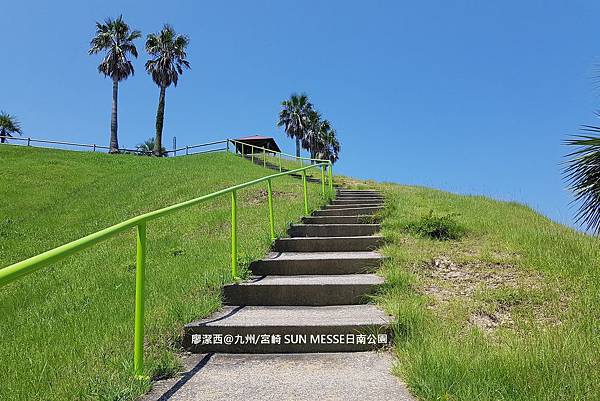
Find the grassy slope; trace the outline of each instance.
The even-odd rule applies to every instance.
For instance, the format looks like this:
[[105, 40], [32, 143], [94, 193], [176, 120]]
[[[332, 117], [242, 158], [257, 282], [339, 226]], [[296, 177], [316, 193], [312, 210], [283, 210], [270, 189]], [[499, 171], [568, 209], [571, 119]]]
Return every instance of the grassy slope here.
[[[0, 399], [21, 400], [41, 399], [48, 400], [83, 399], [122, 400], [133, 399], [148, 388], [148, 382], [131, 379], [135, 253], [135, 234], [132, 230], [0, 289], [0, 332], [3, 336], [0, 351]], [[178, 158], [160, 159], [123, 155], [118, 156], [5, 146], [0, 148], [0, 195], [0, 267], [8, 265], [139, 214], [272, 173], [230, 155], [210, 154]], [[147, 274], [146, 341], [147, 374], [151, 376], [170, 374], [178, 368], [176, 353], [181, 326], [193, 319], [207, 315], [220, 306], [220, 286], [230, 280], [230, 201], [226, 196], [150, 223], [148, 227], [149, 248]], [[248, 261], [263, 255], [269, 245], [265, 187], [259, 186], [240, 191], [238, 217], [241, 259]], [[283, 233], [287, 223], [297, 219], [303, 211], [300, 181], [285, 177], [274, 182], [277, 232]], [[311, 208], [321, 202], [319, 185], [309, 185]]]
[[[462, 196], [429, 189], [391, 185], [380, 185], [388, 197], [383, 231], [389, 242], [384, 251], [390, 258], [382, 270], [389, 282], [379, 301], [397, 317], [395, 350], [399, 358], [397, 373], [403, 377], [415, 395], [424, 400], [600, 400], [600, 241], [555, 223], [522, 205], [495, 201], [479, 196]], [[459, 241], [439, 241], [415, 237], [404, 230], [405, 225], [426, 214], [431, 210], [438, 214], [457, 213], [456, 219], [468, 232]], [[473, 324], [473, 316], [500, 316], [504, 318], [492, 328]], [[448, 274], [431, 262], [436, 259], [454, 262], [455, 270]]]

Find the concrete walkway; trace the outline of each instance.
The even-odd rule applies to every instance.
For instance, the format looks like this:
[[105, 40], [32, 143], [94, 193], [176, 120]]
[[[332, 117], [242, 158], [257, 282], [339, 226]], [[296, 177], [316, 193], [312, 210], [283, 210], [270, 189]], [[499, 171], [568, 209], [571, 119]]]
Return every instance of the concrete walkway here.
[[287, 354], [195, 354], [187, 359], [187, 371], [177, 378], [157, 383], [143, 401], [168, 401], [271, 400], [281, 401], [290, 400], [316, 400], [325, 401], [334, 400], [357, 401], [410, 401], [414, 400], [400, 381], [390, 374], [391, 358], [387, 352], [354, 352], [350, 353]]

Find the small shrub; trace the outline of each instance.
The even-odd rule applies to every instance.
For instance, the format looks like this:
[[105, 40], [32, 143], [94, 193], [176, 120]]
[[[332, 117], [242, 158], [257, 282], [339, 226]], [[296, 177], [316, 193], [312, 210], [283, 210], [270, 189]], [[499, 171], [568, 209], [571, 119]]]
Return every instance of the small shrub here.
[[439, 240], [456, 240], [461, 238], [464, 234], [464, 230], [454, 218], [458, 215], [453, 213], [439, 216], [436, 216], [432, 209], [428, 214], [421, 217], [418, 221], [407, 224], [406, 228], [408, 231], [423, 237]]

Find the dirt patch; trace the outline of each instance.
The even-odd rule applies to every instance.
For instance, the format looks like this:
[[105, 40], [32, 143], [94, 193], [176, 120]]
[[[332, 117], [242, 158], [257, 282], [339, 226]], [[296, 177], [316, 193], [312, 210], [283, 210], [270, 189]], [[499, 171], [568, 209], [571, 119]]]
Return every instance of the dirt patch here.
[[493, 313], [481, 312], [482, 311], [471, 314], [469, 318], [469, 323], [482, 329], [487, 331], [495, 329], [501, 326], [508, 326], [513, 324], [512, 317], [508, 311], [497, 311]]
[[[559, 324], [561, 320], [557, 317], [552, 303], [555, 293], [548, 289], [544, 277], [536, 273], [519, 269], [512, 265], [508, 264], [477, 262], [457, 263], [444, 256], [440, 256], [433, 259], [422, 272], [425, 283], [423, 292], [431, 296], [432, 301], [428, 307], [441, 314], [448, 313], [448, 308], [453, 304], [468, 308], [469, 312], [465, 324], [478, 327], [485, 331], [491, 331], [500, 327], [514, 327], [516, 317], [526, 317], [538, 324]], [[565, 309], [564, 301], [561, 297], [559, 309]]]

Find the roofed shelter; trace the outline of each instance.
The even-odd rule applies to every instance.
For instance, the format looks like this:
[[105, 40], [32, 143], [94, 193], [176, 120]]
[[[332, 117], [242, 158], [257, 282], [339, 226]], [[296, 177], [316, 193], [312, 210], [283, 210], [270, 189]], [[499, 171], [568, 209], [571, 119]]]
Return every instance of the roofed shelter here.
[[264, 136], [255, 135], [253, 136], [243, 137], [235, 139], [236, 143], [235, 144], [237, 153], [242, 153], [242, 147], [244, 154], [248, 154], [252, 153], [252, 148], [249, 146], [242, 146], [242, 143], [259, 147], [267, 149], [276, 152], [281, 152], [280, 148], [272, 137], [268, 137]]

